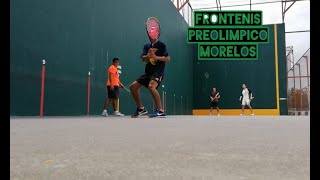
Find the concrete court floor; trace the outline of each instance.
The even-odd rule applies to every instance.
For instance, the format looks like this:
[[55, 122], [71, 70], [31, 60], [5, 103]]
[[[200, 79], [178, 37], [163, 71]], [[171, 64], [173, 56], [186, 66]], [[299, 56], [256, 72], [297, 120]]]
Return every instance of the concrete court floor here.
[[33, 117], [10, 117], [10, 179], [15, 180], [109, 180], [149, 180], [153, 179], [176, 180], [184, 179], [189, 180], [201, 179], [212, 180], [304, 180], [310, 179], [310, 118], [306, 116], [219, 116], [169, 116], [165, 118], [143, 118], [133, 119], [128, 116], [120, 117], [81, 116], [77, 117], [47, 117], [43, 118]]

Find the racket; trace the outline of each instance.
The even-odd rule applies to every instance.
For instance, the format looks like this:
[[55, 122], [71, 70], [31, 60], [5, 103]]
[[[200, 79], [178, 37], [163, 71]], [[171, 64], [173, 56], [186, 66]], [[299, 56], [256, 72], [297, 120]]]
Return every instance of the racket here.
[[[147, 34], [148, 36], [152, 47], [149, 53], [153, 54], [155, 53], [153, 49], [154, 43], [154, 41], [158, 39], [160, 37], [160, 33], [161, 27], [160, 29], [160, 24], [157, 18], [153, 17], [149, 17], [147, 20], [146, 24], [146, 28]], [[155, 64], [155, 59], [151, 58], [148, 60], [153, 64]]]
[[126, 86], [121, 83], [120, 86], [120, 87], [124, 89], [128, 92], [129, 92], [131, 91], [127, 88], [126, 87]]
[[129, 92], [131, 91], [124, 86], [123, 88], [128, 92]]
[[218, 95], [219, 97], [219, 91], [215, 96], [214, 98], [211, 98], [211, 101], [215, 100], [217, 97]]
[[121, 88], [125, 89], [128, 93], [129, 92], [131, 91], [125, 86], [123, 84]]

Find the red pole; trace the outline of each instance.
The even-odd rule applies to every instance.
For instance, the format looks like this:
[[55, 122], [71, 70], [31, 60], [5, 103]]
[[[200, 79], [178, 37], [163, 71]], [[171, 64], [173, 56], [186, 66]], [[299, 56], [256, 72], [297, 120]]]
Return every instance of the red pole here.
[[299, 68], [299, 72], [300, 84], [300, 109], [302, 112], [302, 91], [301, 78], [301, 69], [300, 64], [298, 64]]
[[42, 60], [42, 68], [41, 83], [41, 88], [40, 103], [40, 117], [43, 117], [43, 113], [44, 99], [44, 91], [45, 75], [45, 60]]
[[296, 75], [295, 74], [295, 69], [293, 65], [293, 71], [294, 83], [294, 89], [296, 89], [295, 82]]
[[179, 11], [179, 0], [177, 0], [177, 8]]
[[90, 72], [89, 70], [88, 77], [88, 88], [87, 103], [87, 116], [89, 116], [90, 108]]
[[308, 67], [309, 69], [308, 64], [308, 56], [305, 56], [306, 62], [307, 74], [308, 78], [307, 76], [308, 88], [310, 84], [309, 83], [309, 71]]

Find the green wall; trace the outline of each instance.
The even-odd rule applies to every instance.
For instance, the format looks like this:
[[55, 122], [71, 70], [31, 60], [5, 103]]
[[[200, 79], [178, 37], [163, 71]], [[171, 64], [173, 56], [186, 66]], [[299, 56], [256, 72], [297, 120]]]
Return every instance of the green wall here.
[[[39, 115], [40, 102], [41, 70], [42, 59], [46, 59], [46, 71], [45, 92], [44, 115], [85, 115], [87, 107], [87, 83], [88, 71], [91, 71], [91, 115], [100, 115], [106, 95], [105, 81], [107, 68], [111, 63], [113, 57], [119, 57], [122, 68], [121, 80], [129, 89], [129, 84], [144, 72], [144, 65], [139, 59], [143, 46], [148, 40], [145, 30], [145, 21], [150, 15], [158, 18], [162, 27], [160, 40], [166, 43], [171, 59], [166, 66], [165, 78], [163, 82], [166, 88], [159, 87], [160, 95], [164, 89], [167, 93], [167, 114], [181, 114], [181, 104], [182, 106], [182, 114], [191, 114], [193, 99], [193, 62], [197, 55], [194, 46], [187, 45], [186, 38], [187, 25], [170, 0], [156, 1], [139, 0], [135, 1], [89, 0], [48, 1], [50, 0], [39, 1], [33, 0], [26, 1], [10, 0], [10, 114], [20, 116], [34, 116]], [[120, 100], [120, 111], [129, 115], [133, 113], [136, 108], [131, 94], [121, 89]], [[144, 88], [141, 92], [143, 104], [151, 111], [152, 109], [152, 101], [150, 93]], [[173, 94], [176, 94], [175, 108]], [[113, 110], [110, 104], [109, 111]]]
[[[253, 108], [260, 109], [277, 109], [276, 88], [275, 48], [274, 37], [274, 25], [265, 25], [269, 27], [269, 44], [259, 44], [258, 49], [258, 60], [230, 60], [232, 61], [220, 60], [213, 61], [207, 60], [199, 60], [194, 62], [194, 109], [208, 109], [210, 100], [209, 96], [213, 86], [216, 86], [221, 95], [219, 106], [223, 109], [237, 109], [242, 108], [239, 99], [242, 89], [241, 87], [244, 82], [248, 88], [252, 89], [255, 98], [252, 102]], [[284, 24], [277, 24], [278, 57], [279, 79], [279, 89], [280, 97], [286, 98], [286, 70], [285, 47], [285, 35]], [[287, 114], [287, 108], [286, 101], [280, 101], [280, 114]]]

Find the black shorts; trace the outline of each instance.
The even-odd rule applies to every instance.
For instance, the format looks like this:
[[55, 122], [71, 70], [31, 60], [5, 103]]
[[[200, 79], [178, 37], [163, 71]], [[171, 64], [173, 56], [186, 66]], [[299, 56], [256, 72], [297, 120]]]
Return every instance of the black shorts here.
[[218, 106], [218, 102], [213, 102], [212, 100], [211, 105], [212, 108], [217, 108]]
[[163, 76], [161, 76], [157, 73], [154, 73], [150, 75], [145, 75], [147, 74], [142, 75], [136, 80], [138, 83], [143, 85], [148, 88], [149, 84], [149, 83], [151, 80], [155, 80], [158, 84], [157, 89], [161, 83], [162, 79], [163, 81]]
[[119, 95], [119, 86], [114, 86], [114, 90], [111, 90], [109, 85], [108, 87], [107, 85], [108, 98], [113, 99], [118, 99]]

